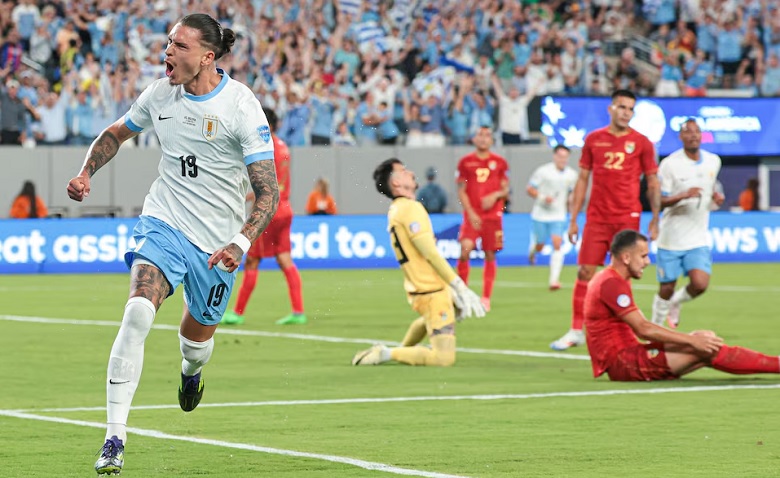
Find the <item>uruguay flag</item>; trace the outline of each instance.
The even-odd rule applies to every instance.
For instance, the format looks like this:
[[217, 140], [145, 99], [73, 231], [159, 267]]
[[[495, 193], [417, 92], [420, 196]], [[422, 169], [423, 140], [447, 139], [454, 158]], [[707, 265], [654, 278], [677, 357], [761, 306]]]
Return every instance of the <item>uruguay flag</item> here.
[[348, 14], [353, 16], [357, 16], [362, 5], [362, 0], [339, 0], [338, 4], [340, 13]]
[[374, 21], [366, 21], [368, 22], [363, 22], [357, 26], [356, 33], [358, 45], [362, 51], [370, 45], [376, 45], [381, 51], [385, 51], [383, 47], [386, 34], [380, 25]]

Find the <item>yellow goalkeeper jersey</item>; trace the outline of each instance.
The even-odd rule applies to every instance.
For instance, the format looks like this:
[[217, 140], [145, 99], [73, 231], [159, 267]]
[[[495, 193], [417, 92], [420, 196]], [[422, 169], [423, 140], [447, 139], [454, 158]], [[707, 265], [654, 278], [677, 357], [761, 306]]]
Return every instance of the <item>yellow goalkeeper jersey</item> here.
[[388, 228], [391, 243], [400, 266], [405, 276], [404, 287], [407, 293], [411, 295], [419, 295], [444, 290], [447, 285], [428, 261], [414, 245], [413, 240], [425, 235], [430, 235], [431, 240], [435, 241], [434, 235], [430, 218], [423, 205], [415, 200], [403, 197], [399, 197], [393, 200], [388, 213]]

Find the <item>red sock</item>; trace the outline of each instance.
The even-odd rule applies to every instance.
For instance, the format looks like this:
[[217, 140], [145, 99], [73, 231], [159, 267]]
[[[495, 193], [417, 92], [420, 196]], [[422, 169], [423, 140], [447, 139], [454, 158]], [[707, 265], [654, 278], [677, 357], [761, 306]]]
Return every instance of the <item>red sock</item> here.
[[243, 315], [248, 301], [252, 293], [257, 281], [258, 271], [255, 269], [251, 270], [245, 270], [243, 279], [237, 299], [237, 301], [234, 310], [236, 314]]
[[302, 287], [302, 282], [297, 268], [293, 263], [293, 265], [283, 270], [288, 284], [288, 288], [293, 314], [303, 314], [304, 310], [303, 306]]
[[572, 302], [572, 323], [571, 328], [575, 330], [582, 330], [584, 322], [584, 301], [588, 286], [588, 282], [577, 279], [574, 286]]
[[468, 284], [468, 280], [470, 268], [469, 260], [460, 260], [460, 258], [457, 262], [457, 271], [458, 275], [464, 282], [464, 283]]
[[712, 367], [718, 370], [733, 374], [774, 373], [780, 373], [780, 359], [776, 356], [769, 356], [743, 347], [723, 345], [716, 356], [712, 361]]
[[483, 284], [483, 292], [482, 296], [486, 298], [490, 299], [497, 271], [497, 265], [495, 260], [491, 261], [484, 261]]

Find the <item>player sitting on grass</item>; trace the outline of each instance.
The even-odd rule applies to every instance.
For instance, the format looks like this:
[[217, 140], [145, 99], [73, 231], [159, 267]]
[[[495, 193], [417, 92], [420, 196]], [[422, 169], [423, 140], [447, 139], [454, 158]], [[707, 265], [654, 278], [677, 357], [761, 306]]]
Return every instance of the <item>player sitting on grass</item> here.
[[[377, 190], [393, 200], [388, 213], [388, 229], [395, 254], [405, 278], [404, 285], [408, 300], [413, 310], [421, 315], [410, 326], [400, 347], [389, 348], [383, 345], [376, 345], [355, 355], [352, 361], [352, 365], [378, 365], [392, 360], [411, 365], [448, 366], [455, 364], [456, 339], [455, 334], [456, 315], [453, 300], [462, 317], [484, 317], [485, 310], [478, 296], [466, 286], [438, 251], [430, 218], [423, 205], [415, 200], [417, 185], [414, 173], [406, 169], [400, 160], [391, 157], [376, 168], [373, 175]], [[428, 335], [431, 348], [417, 345]]]
[[[780, 357], [765, 355], [746, 348], [726, 345], [713, 331], [701, 330], [686, 334], [664, 328], [647, 320], [634, 302], [629, 279], [640, 279], [649, 263], [647, 237], [633, 230], [624, 230], [616, 233], [611, 245], [611, 261], [609, 266], [594, 276], [588, 287], [585, 299], [585, 324], [587, 344], [591, 359], [594, 377], [599, 376], [606, 372], [612, 381], [644, 381], [676, 379], [703, 367], [709, 367], [732, 374], [780, 373]], [[646, 343], [639, 342], [637, 338], [650, 341]]]

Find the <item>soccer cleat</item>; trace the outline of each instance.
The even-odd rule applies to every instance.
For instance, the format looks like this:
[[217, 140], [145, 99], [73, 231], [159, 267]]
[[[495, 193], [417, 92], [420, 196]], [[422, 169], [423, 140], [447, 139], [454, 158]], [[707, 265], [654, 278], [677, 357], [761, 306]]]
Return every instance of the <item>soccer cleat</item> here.
[[549, 290], [552, 291], [556, 291], [560, 289], [561, 288], [561, 284], [559, 283], [553, 283], [549, 285]]
[[302, 325], [307, 323], [307, 317], [303, 313], [298, 314], [292, 313], [276, 321], [276, 325]]
[[533, 266], [536, 262], [536, 250], [531, 250], [533, 251], [529, 252], [528, 259], [529, 265]]
[[490, 298], [484, 297], [483, 296], [480, 300], [481, 303], [485, 311], [485, 312], [489, 312], [491, 308]]
[[563, 351], [575, 346], [583, 345], [585, 342], [585, 336], [582, 330], [577, 330], [571, 329], [559, 339], [550, 344], [550, 348], [557, 351]]
[[98, 475], [119, 475], [123, 466], [124, 447], [122, 441], [115, 435], [108, 439], [99, 452], [100, 456], [95, 465], [95, 469]]
[[669, 312], [666, 319], [668, 326], [672, 329], [676, 329], [679, 325], [680, 318], [681, 304], [676, 304], [672, 303], [670, 307]]
[[370, 348], [357, 353], [352, 360], [352, 365], [378, 365], [385, 362], [382, 357], [384, 352], [387, 350], [386, 346], [379, 344], [373, 346]]
[[232, 311], [227, 311], [223, 316], [221, 322], [222, 324], [231, 325], [240, 325], [244, 323], [244, 317]]
[[194, 410], [202, 399], [204, 387], [204, 382], [201, 378], [201, 374], [198, 372], [195, 376], [187, 376], [181, 373], [181, 384], [178, 391], [178, 397], [180, 406], [183, 411], [188, 412]]

